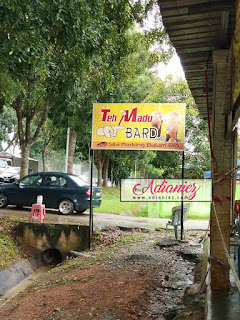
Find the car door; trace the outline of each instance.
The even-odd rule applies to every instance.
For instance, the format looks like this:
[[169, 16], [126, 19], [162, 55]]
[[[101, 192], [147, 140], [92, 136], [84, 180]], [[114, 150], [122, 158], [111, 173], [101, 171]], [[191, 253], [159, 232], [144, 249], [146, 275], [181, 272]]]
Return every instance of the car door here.
[[64, 183], [66, 183], [66, 180], [62, 177], [58, 175], [52, 174], [48, 173], [50, 174], [46, 174], [43, 183], [42, 188], [43, 202], [47, 208], [56, 208], [57, 210], [59, 203], [59, 199], [61, 199], [61, 194], [63, 190]]
[[42, 175], [38, 174], [33, 175], [27, 176], [20, 180], [18, 187], [18, 198], [16, 202], [16, 204], [26, 206], [33, 206], [31, 205], [37, 202], [37, 196], [42, 194], [41, 193], [41, 187], [43, 179]]

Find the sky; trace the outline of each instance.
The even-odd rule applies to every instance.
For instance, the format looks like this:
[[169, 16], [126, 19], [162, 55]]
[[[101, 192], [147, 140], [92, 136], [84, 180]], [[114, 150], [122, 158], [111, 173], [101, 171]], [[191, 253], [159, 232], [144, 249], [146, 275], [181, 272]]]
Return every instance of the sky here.
[[185, 78], [184, 72], [179, 58], [177, 54], [175, 52], [173, 56], [170, 60], [168, 64], [166, 64], [162, 62], [156, 67], [157, 73], [158, 76], [163, 80], [165, 79], [168, 74], [170, 74], [174, 76], [174, 78]]
[[[163, 80], [165, 79], [168, 74], [173, 75], [176, 79], [181, 77], [185, 79], [185, 75], [179, 58], [175, 50], [173, 56], [167, 64], [163, 62], [159, 63], [157, 67], [152, 69], [157, 71], [157, 75]], [[144, 24], [142, 25], [135, 23], [136, 29], [141, 32], [142, 31], [146, 30], [150, 31], [153, 28], [155, 28], [162, 25], [162, 21], [159, 9], [159, 5], [155, 4], [150, 12], [149, 11], [147, 17], [144, 21]], [[157, 46], [157, 42], [153, 47]]]

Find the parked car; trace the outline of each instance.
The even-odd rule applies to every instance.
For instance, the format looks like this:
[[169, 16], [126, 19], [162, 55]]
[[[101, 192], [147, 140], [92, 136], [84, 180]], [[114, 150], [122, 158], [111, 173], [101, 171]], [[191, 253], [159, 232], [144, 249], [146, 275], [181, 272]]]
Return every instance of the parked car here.
[[13, 167], [9, 166], [11, 167], [6, 168], [4, 172], [0, 174], [0, 182], [7, 183], [11, 183], [19, 179], [20, 177], [20, 167]]
[[[47, 208], [51, 208], [58, 209], [61, 214], [72, 214], [74, 210], [78, 213], [81, 213], [90, 208], [90, 186], [83, 180], [79, 176], [70, 174], [53, 172], [40, 172], [34, 174], [28, 175], [23, 178], [22, 179], [10, 184], [4, 184], [0, 185], [0, 208], [4, 208], [8, 205], [17, 205], [18, 207], [25, 206], [32, 206], [36, 201], [38, 195], [43, 195], [43, 202]], [[93, 207], [99, 207], [102, 200], [102, 191], [100, 187], [93, 187]]]

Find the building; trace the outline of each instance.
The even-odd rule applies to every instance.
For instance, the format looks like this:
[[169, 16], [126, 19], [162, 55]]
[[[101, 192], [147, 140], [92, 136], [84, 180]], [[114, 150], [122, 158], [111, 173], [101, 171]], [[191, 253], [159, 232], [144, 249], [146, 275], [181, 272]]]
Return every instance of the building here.
[[228, 259], [224, 249], [223, 238], [229, 253], [230, 247], [230, 229], [233, 211], [236, 177], [228, 173], [237, 165], [237, 131], [236, 126], [240, 113], [240, 0], [230, 0], [226, 1], [220, 0], [158, 0], [165, 28], [180, 58], [189, 86], [198, 108], [201, 117], [208, 120], [210, 131], [209, 137], [212, 163], [213, 191], [213, 203], [211, 213], [210, 248], [210, 254], [212, 258], [210, 263], [211, 289], [223, 289], [229, 287], [229, 276]]

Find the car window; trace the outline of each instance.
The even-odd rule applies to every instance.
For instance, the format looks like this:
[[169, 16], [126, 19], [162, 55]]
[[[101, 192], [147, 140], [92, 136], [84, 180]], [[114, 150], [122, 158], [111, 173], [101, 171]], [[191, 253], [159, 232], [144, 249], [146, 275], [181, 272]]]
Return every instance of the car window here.
[[84, 186], [88, 185], [88, 183], [78, 176], [74, 175], [70, 175], [72, 176], [68, 176], [73, 180], [74, 180], [75, 184], [76, 182], [78, 186]]
[[24, 178], [20, 181], [20, 186], [36, 186], [41, 185], [43, 179], [42, 176], [38, 175], [33, 175], [35, 176], [28, 176]]
[[48, 175], [47, 177], [46, 175], [45, 181], [45, 185], [50, 186], [54, 186], [65, 187], [67, 186], [67, 182], [66, 182], [65, 178], [53, 175]]
[[1, 167], [5, 167], [6, 165], [6, 160], [0, 159], [0, 165]]
[[65, 178], [61, 177], [59, 177], [59, 185], [62, 187], [67, 187], [67, 182]]

